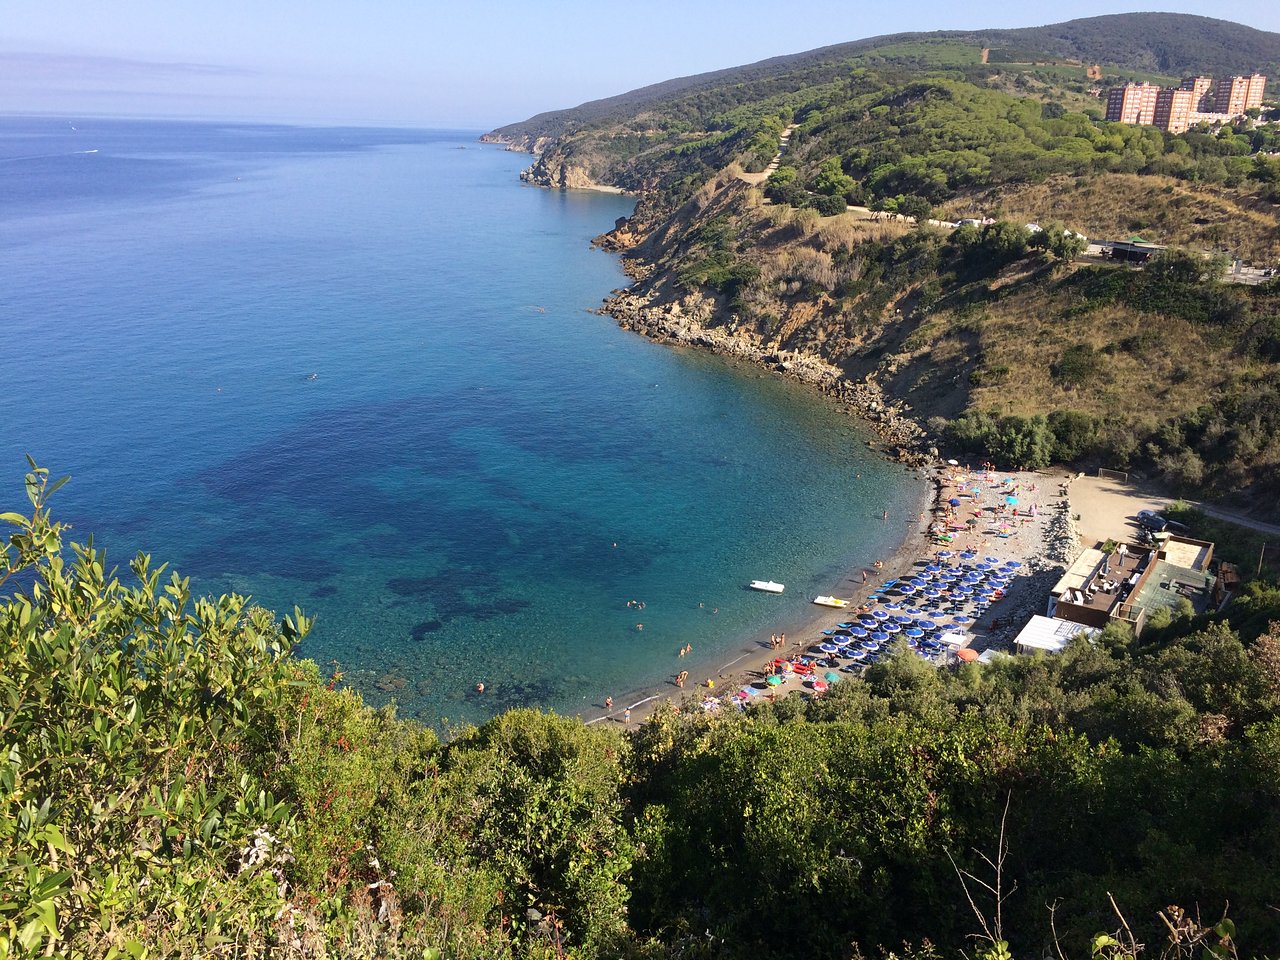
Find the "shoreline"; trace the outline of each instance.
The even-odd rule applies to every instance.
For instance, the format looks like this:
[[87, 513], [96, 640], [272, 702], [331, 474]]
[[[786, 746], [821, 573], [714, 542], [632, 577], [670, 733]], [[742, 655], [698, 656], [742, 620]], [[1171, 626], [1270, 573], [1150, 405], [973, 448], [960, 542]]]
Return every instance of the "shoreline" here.
[[[770, 630], [788, 635], [787, 646], [782, 649], [771, 649], [768, 634], [761, 632], [738, 640], [719, 656], [692, 661], [676, 660], [675, 669], [667, 680], [634, 688], [616, 696], [613, 710], [608, 710], [601, 704], [575, 714], [587, 725], [611, 721], [622, 723], [623, 710], [631, 708], [633, 725], [643, 721], [664, 703], [691, 709], [705, 696], [719, 696], [742, 688], [760, 675], [766, 664], [778, 656], [798, 653], [814, 643], [814, 635], [846, 615], [843, 610], [811, 604], [807, 612], [776, 623]], [[906, 530], [900, 543], [883, 560], [885, 569], [879, 570], [861, 564], [839, 570], [830, 594], [851, 599], [853, 607], [875, 589], [885, 574], [902, 568], [929, 548], [928, 521], [921, 523], [917, 515], [928, 512], [937, 499], [939, 489], [937, 472], [930, 469], [912, 478], [923, 483], [915, 502], [916, 512], [903, 520]], [[687, 685], [681, 689], [672, 679], [679, 670], [698, 664], [698, 671], [691, 669]], [[708, 689], [703, 681], [713, 678], [717, 687]], [[864, 584], [860, 576], [865, 569], [869, 578]]]

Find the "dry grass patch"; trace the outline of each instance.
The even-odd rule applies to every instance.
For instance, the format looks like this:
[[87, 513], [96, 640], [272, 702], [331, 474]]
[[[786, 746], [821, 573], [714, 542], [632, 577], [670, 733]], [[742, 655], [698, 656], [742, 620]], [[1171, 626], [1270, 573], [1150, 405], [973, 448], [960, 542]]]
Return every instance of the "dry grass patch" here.
[[1136, 233], [1153, 242], [1230, 252], [1255, 263], [1280, 261], [1280, 208], [1238, 191], [1222, 187], [1194, 184], [1168, 177], [1127, 174], [1102, 174], [1087, 178], [1053, 177], [1043, 183], [1002, 187], [998, 193], [976, 198], [993, 215], [1020, 222], [1059, 222], [1096, 240], [1124, 239]]

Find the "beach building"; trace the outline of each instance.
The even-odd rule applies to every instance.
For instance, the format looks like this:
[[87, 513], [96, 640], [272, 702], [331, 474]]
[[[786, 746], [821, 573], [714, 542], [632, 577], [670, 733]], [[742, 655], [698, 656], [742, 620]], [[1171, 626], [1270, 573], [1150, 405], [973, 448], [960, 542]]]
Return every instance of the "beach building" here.
[[1051, 591], [1047, 606], [1046, 616], [1100, 629], [1113, 621], [1128, 622], [1136, 635], [1140, 634], [1150, 613], [1161, 607], [1174, 608], [1181, 597], [1187, 598], [1199, 613], [1211, 604], [1215, 577], [1208, 573], [1214, 547], [1213, 543], [1170, 535], [1160, 535], [1157, 546], [1152, 548], [1120, 542], [1111, 553], [1092, 547], [1083, 551]]
[[1019, 654], [1048, 653], [1060, 653], [1074, 639], [1079, 636], [1091, 639], [1097, 634], [1098, 630], [1076, 622], [1038, 615], [1033, 615], [1014, 640], [1014, 651]]

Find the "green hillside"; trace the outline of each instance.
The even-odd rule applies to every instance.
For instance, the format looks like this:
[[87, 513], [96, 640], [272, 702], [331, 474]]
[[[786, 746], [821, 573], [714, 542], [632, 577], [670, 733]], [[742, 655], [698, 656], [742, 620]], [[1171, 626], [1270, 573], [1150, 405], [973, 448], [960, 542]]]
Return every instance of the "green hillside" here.
[[[1079, 261], [1085, 245], [1063, 237], [1120, 240], [1136, 234], [1212, 265], [1239, 260], [1266, 268], [1280, 265], [1280, 125], [1252, 119], [1174, 134], [1101, 120], [1106, 85], [1146, 69], [1201, 73], [1280, 51], [1280, 36], [1203, 18], [1133, 14], [1000, 34], [1025, 62], [980, 62], [992, 34], [936, 34], [881, 38], [677, 83], [657, 97], [637, 90], [629, 104], [601, 102], [599, 118], [544, 144], [527, 177], [550, 186], [610, 182], [638, 193], [637, 214], [607, 242], [624, 249], [639, 282], [624, 301], [627, 324], [658, 335], [673, 308], [734, 339], [736, 352], [767, 357], [781, 350], [822, 357], [853, 382], [869, 378], [911, 407], [929, 432], [917, 446], [958, 446], [1026, 466], [1058, 462], [1111, 466], [1161, 477], [1174, 489], [1274, 503], [1280, 484], [1280, 360], [1267, 344], [1279, 322], [1274, 282], [1253, 287], [1222, 283], [1221, 268], [1180, 270], [1160, 291], [1104, 276], [1124, 269], [1097, 259]], [[1094, 376], [1080, 381], [1053, 374], [1070, 348], [1092, 350]], [[1161, 356], [1140, 333], [1161, 328], [1179, 348]], [[979, 230], [922, 223], [930, 219], [1008, 221]], [[763, 178], [785, 130], [791, 130], [780, 168]], [[1089, 77], [1085, 64], [1101, 62], [1102, 76]], [[1049, 422], [1073, 434], [1053, 437]], [[1051, 228], [1034, 237], [1025, 224]]]
[[1262, 72], [1273, 78], [1280, 74], [1280, 34], [1261, 31], [1233, 22], [1183, 14], [1128, 13], [1074, 20], [1048, 26], [1005, 30], [920, 32], [885, 35], [764, 60], [748, 65], [670, 80], [571, 108], [546, 112], [524, 121], [497, 128], [490, 136], [507, 139], [559, 137], [597, 125], [623, 121], [645, 111], [669, 109], [677, 102], [713, 92], [735, 97], [735, 89], [754, 98], [775, 95], [790, 87], [817, 85], [841, 77], [851, 61], [879, 53], [890, 58], [917, 56], [916, 46], [939, 42], [972, 48], [974, 64], [982, 48], [989, 48], [997, 58], [1009, 59], [1009, 55], [1042, 59], [1057, 58], [1104, 64], [1118, 73], [1178, 76], [1197, 72], [1217, 75]]

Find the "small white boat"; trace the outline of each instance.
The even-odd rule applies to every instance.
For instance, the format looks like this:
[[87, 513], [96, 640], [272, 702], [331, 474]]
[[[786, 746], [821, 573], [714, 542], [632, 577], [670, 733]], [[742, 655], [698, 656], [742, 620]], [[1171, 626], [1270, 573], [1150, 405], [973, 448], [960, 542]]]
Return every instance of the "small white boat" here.
[[749, 585], [751, 589], [767, 592], [776, 593], [782, 593], [785, 588], [783, 584], [771, 581], [753, 580]]
[[813, 603], [819, 605], [836, 608], [842, 608], [848, 606], [851, 601], [833, 596], [818, 596], [813, 599]]

